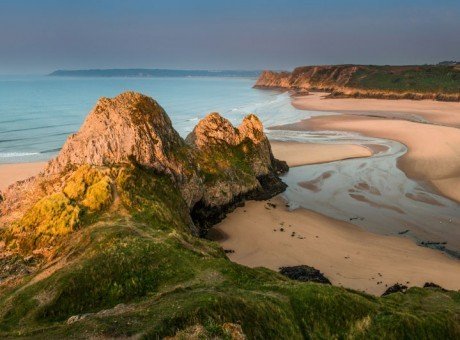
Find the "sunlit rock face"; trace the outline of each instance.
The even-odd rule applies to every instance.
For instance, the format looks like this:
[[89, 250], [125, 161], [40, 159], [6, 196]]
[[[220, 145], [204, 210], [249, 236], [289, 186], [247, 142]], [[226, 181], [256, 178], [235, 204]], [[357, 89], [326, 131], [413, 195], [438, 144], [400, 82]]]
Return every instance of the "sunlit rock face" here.
[[94, 109], [90, 112], [80, 130], [66, 141], [58, 157], [49, 164], [48, 172], [60, 172], [69, 164], [76, 165], [89, 164], [98, 166], [124, 163], [134, 161], [141, 165], [163, 171], [178, 172], [177, 165], [171, 158], [171, 153], [173, 149], [181, 147], [183, 142], [178, 134], [173, 128], [169, 118], [161, 106], [153, 99], [138, 93], [128, 92], [119, 95], [112, 99], [106, 98], [99, 99]]
[[257, 81], [254, 87], [259, 88], [284, 88], [288, 89], [291, 85], [290, 81], [291, 77], [291, 72], [276, 72], [267, 70], [262, 72]]
[[[273, 157], [269, 142], [263, 131], [263, 126], [256, 116], [248, 115], [237, 129], [217, 113], [212, 113], [199, 122], [186, 141], [180, 137], [163, 108], [154, 99], [138, 93], [126, 92], [112, 98], [101, 98], [90, 113], [77, 133], [69, 137], [58, 156], [49, 162], [44, 172], [37, 177], [12, 186], [2, 196], [0, 207], [0, 225], [6, 226], [9, 243], [23, 249], [32, 249], [36, 246], [45, 247], [49, 244], [54, 244], [58, 238], [78, 230], [92, 216], [108, 210], [119, 210], [119, 200], [126, 204], [126, 209], [137, 209], [154, 196], [156, 202], [173, 198], [185, 225], [189, 225], [192, 233], [200, 232], [189, 217], [189, 212], [214, 207], [225, 214], [229, 206], [245, 199], [276, 194], [284, 190], [285, 186], [276, 175], [284, 169]], [[161, 213], [161, 202], [149, 207], [150, 211]], [[139, 202], [134, 198], [138, 192], [144, 196]], [[161, 183], [169, 183], [167, 188], [157, 186]], [[146, 177], [168, 179], [153, 181]], [[144, 183], [157, 183], [150, 188]], [[178, 192], [178, 199], [173, 192]]]
[[203, 197], [192, 209], [192, 217], [199, 226], [201, 231], [205, 231], [224, 218], [227, 212], [232, 210], [245, 199], [265, 199], [273, 196], [285, 190], [286, 186], [279, 179], [277, 175], [288, 170], [286, 163], [276, 160], [273, 156], [269, 142], [263, 131], [262, 122], [254, 115], [248, 115], [237, 129], [229, 121], [215, 112], [202, 119], [187, 137], [185, 141], [197, 151], [199, 168], [205, 179]]

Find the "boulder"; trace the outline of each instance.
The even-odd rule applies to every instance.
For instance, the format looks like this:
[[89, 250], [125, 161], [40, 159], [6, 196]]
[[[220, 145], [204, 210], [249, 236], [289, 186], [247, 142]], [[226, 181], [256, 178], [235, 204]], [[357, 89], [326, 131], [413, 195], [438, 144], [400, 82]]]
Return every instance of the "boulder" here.
[[314, 282], [326, 284], [331, 284], [331, 282], [318, 270], [312, 267], [305, 265], [298, 265], [300, 266], [282, 267], [280, 269], [280, 273], [285, 276], [291, 279], [304, 282]]

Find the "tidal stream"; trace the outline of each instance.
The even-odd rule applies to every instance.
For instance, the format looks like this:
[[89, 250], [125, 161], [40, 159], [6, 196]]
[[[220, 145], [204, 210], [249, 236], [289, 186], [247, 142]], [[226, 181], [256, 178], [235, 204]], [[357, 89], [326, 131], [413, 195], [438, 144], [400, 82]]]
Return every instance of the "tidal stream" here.
[[444, 251], [451, 256], [460, 258], [460, 205], [436, 193], [427, 185], [410, 179], [397, 166], [397, 159], [405, 154], [408, 149], [403, 144], [390, 140], [367, 137], [357, 134], [326, 131], [318, 132], [270, 130], [268, 134], [271, 139], [312, 143], [355, 144], [370, 148], [374, 153], [372, 157], [350, 159], [326, 163], [294, 167], [282, 178], [289, 186], [284, 195], [291, 209], [302, 207], [336, 219], [352, 223], [372, 232], [387, 235], [397, 235], [414, 239], [417, 243]]

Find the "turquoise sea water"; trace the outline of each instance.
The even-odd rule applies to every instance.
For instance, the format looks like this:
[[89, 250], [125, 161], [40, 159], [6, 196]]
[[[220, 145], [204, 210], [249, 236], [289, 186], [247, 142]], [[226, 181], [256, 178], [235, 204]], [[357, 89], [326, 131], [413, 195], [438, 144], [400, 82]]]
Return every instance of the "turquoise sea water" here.
[[[230, 119], [233, 123], [238, 124], [244, 114], [251, 112], [260, 112], [268, 125], [298, 120], [294, 109], [276, 112], [277, 102], [287, 102], [288, 94], [281, 95], [277, 92], [252, 89], [255, 79], [251, 78], [69, 78], [40, 76], [0, 77], [0, 163], [11, 163], [44, 160], [48, 160], [58, 152], [68, 136], [78, 130], [85, 117], [101, 96], [112, 97], [126, 90], [137, 91], [153, 97], [163, 106], [171, 118], [176, 129], [184, 137], [192, 130], [198, 120], [210, 112], [217, 111]], [[269, 104], [271, 108], [270, 113], [260, 108]]]

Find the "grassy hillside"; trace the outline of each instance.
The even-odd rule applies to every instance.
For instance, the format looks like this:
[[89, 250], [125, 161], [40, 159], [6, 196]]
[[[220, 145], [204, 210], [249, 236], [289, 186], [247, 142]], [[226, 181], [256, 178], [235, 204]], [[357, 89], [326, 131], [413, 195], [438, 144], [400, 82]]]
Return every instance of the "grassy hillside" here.
[[[187, 208], [178, 191], [168, 177], [155, 174], [133, 165], [107, 169], [85, 167], [76, 171], [91, 174], [94, 179], [101, 173], [113, 186], [115, 200], [109, 205], [98, 205], [99, 210], [84, 213], [75, 232], [63, 234], [53, 240], [54, 250], [49, 262], [39, 272], [17, 277], [0, 285], [0, 337], [71, 338], [133, 336], [155, 338], [172, 335], [191, 326], [201, 325], [207, 337], [232, 338], [224, 325], [228, 323], [239, 324], [248, 338], [287, 338], [291, 339], [316, 338], [410, 338], [417, 339], [460, 337], [460, 293], [443, 291], [436, 289], [411, 288], [406, 294], [396, 293], [383, 298], [377, 298], [342, 288], [312, 283], [295, 282], [267, 269], [252, 269], [230, 262], [218, 244], [192, 236], [188, 230], [190, 221]], [[88, 198], [88, 190], [77, 190], [86, 182], [84, 177], [72, 176], [72, 185], [75, 201], [82, 202]], [[24, 248], [25, 255], [31, 250]]]
[[359, 68], [353, 75], [347, 86], [363, 89], [391, 90], [404, 92], [404, 91], [427, 92], [456, 93], [460, 93], [460, 66], [412, 66], [402, 67], [380, 66], [369, 66]]

